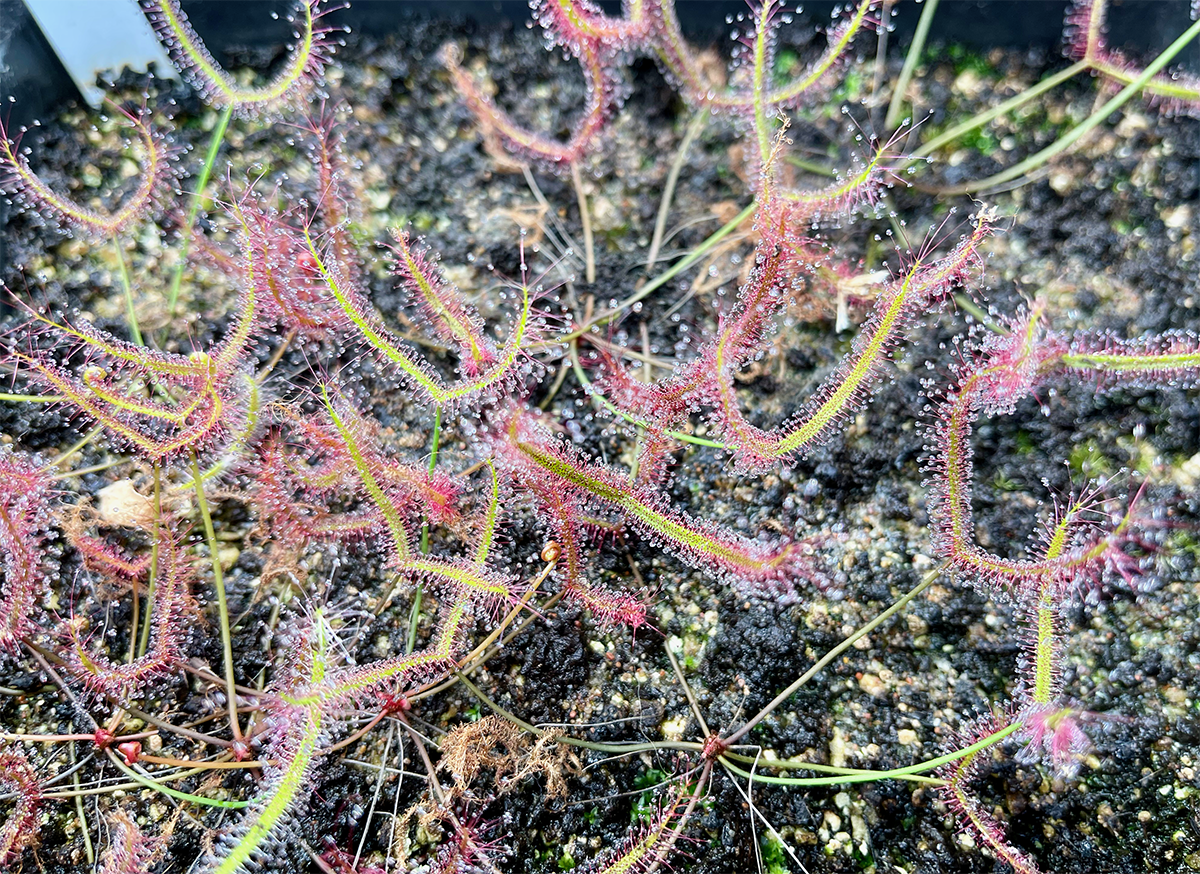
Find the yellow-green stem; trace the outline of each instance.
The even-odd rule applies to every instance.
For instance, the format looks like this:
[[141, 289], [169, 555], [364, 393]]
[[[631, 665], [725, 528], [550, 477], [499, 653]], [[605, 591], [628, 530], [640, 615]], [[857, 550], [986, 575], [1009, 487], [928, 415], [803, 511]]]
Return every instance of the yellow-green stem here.
[[[838, 785], [848, 783], [874, 782], [885, 779], [904, 779], [917, 782], [945, 783], [935, 778], [919, 778], [921, 772], [933, 770], [945, 764], [973, 755], [1000, 742], [1021, 728], [1020, 722], [1014, 722], [992, 733], [967, 747], [934, 759], [901, 768], [877, 771], [846, 769], [846, 773], [834, 776], [811, 778], [797, 778], [779, 777], [757, 773], [751, 774], [731, 764], [730, 759], [746, 760], [750, 757], [727, 754], [721, 757], [724, 764], [745, 778], [779, 785], [812, 786]], [[757, 764], [778, 767], [780, 763], [763, 761], [760, 757]]]
[[219, 620], [222, 642], [228, 713], [234, 740], [239, 741], [242, 736], [237, 714], [237, 697], [228, 606], [219, 554], [219, 547], [202, 482], [202, 478], [197, 459], [193, 453], [191, 460], [194, 488], [209, 550], [218, 602]]
[[212, 799], [176, 790], [134, 770], [120, 761], [119, 757], [109, 748], [104, 751], [116, 767], [137, 783], [168, 796], [180, 800], [208, 806], [230, 809], [241, 809], [249, 806], [249, 802]]
[[221, 113], [210, 140], [204, 163], [201, 168], [183, 229], [183, 237], [179, 260], [173, 273], [168, 294], [168, 317], [174, 317], [183, 274], [187, 261], [194, 222], [203, 202], [203, 195], [208, 183], [220, 147], [231, 119], [234, 106], [231, 102]]
[[900, 122], [904, 109], [904, 94], [908, 87], [924, 47], [939, 0], [925, 0], [925, 5], [922, 11], [915, 33], [893, 92], [885, 120], [885, 126], [890, 130], [895, 129]]
[[[410, 611], [408, 631], [406, 642], [406, 654], [411, 654], [415, 647], [420, 614], [423, 598], [423, 586], [418, 584], [414, 592], [413, 601]], [[436, 467], [440, 440], [441, 418], [442, 412], [440, 407], [436, 409], [431, 444], [431, 453], [427, 471], [432, 474]], [[429, 544], [429, 526], [427, 521], [422, 527], [420, 546], [421, 554], [428, 554]]]
[[[95, 855], [84, 804], [82, 796], [77, 794], [75, 798], [76, 811], [79, 818], [81, 831], [84, 839], [85, 851], [89, 865], [95, 865]], [[72, 766], [76, 763], [75, 743], [68, 744], [69, 759]], [[79, 776], [77, 771], [72, 773], [72, 785], [76, 791], [81, 789]]]
[[587, 200], [583, 187], [581, 174], [579, 168], [578, 162], [572, 162], [571, 167], [573, 185], [576, 193], [584, 238], [585, 260], [585, 278], [589, 285], [595, 283], [595, 265], [594, 240]]
[[137, 654], [139, 658], [145, 655], [148, 648], [157, 576], [159, 524], [161, 517], [162, 504], [161, 499], [161, 467], [156, 463], [152, 468], [154, 487], [155, 530], [151, 548], [151, 554], [146, 593], [146, 613], [137, 649]]
[[901, 160], [897, 166], [896, 170], [905, 169], [918, 159], [926, 157], [965, 134], [1021, 106], [1090, 67], [1086, 60], [1081, 60], [1067, 68], [1045, 79], [985, 112], [976, 115], [966, 121], [951, 128], [919, 147], [909, 158]]
[[66, 398], [60, 395], [28, 395], [9, 393], [0, 393], [0, 401], [15, 402], [48, 403], [55, 403], [64, 401]]
[[122, 244], [119, 237], [113, 237], [113, 248], [117, 258], [126, 307], [127, 319], [131, 337], [137, 345], [145, 345], [140, 329], [135, 310], [129, 273]]
[[689, 123], [671, 166], [665, 184], [646, 264], [647, 271], [655, 265], [665, 232], [666, 223], [676, 186], [691, 144], [700, 133], [708, 119], [709, 111], [705, 108], [696, 113]]
[[772, 712], [818, 673], [858, 640], [869, 633], [898, 612], [930, 586], [943, 572], [945, 564], [927, 573], [920, 583], [872, 620], [862, 626], [832, 649], [794, 682], [779, 694], [757, 714], [749, 720], [740, 728], [725, 739], [728, 743], [736, 743]]
[[1052, 158], [1068, 149], [1086, 134], [1099, 125], [1145, 87], [1152, 78], [1200, 34], [1200, 21], [1197, 21], [1152, 62], [1133, 81], [1086, 119], [1052, 144], [1008, 169], [983, 179], [948, 188], [942, 189], [943, 194], [965, 194], [990, 188], [1016, 179], [1044, 164]]

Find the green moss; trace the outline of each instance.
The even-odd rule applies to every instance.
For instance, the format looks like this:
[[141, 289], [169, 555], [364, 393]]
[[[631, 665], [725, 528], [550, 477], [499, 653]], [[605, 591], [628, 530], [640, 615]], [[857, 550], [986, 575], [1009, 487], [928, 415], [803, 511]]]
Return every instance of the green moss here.
[[993, 479], [993, 487], [999, 491], [1007, 492], [1018, 491], [1022, 489], [1023, 485], [1019, 482], [1011, 478], [1002, 471], [998, 471]]
[[430, 231], [438, 224], [437, 217], [425, 211], [419, 211], [411, 217], [412, 223], [416, 230], [423, 233]]
[[991, 156], [999, 147], [999, 139], [988, 127], [980, 127], [961, 135], [958, 143], [963, 147], [976, 151], [985, 156]]
[[1113, 467], [1109, 460], [1100, 450], [1094, 441], [1089, 440], [1074, 447], [1068, 459], [1068, 465], [1072, 473], [1090, 479], [1094, 479], [1102, 475], [1107, 476], [1113, 474]]
[[[1200, 561], [1200, 539], [1192, 532], [1185, 528], [1181, 528], [1174, 531], [1169, 535], [1165, 548], [1166, 554], [1190, 554]], [[1195, 706], [1200, 710], [1200, 698], [1196, 698]]]
[[777, 53], [774, 75], [776, 83], [781, 86], [785, 85], [799, 73], [802, 68], [801, 60], [796, 52], [790, 48], [784, 48]]
[[789, 874], [785, 849], [782, 843], [774, 837], [765, 834], [761, 842], [762, 857], [762, 871], [766, 874]]
[[847, 72], [844, 79], [834, 90], [832, 95], [833, 99], [826, 105], [831, 118], [843, 103], [858, 103], [865, 94], [866, 79], [859, 70], [852, 70]]
[[954, 43], [949, 45], [938, 45], [927, 48], [922, 57], [922, 63], [928, 65], [938, 64], [948, 60], [952, 66], [953, 71], [956, 76], [969, 70], [987, 78], [996, 78], [998, 74], [996, 68], [981, 54], [961, 44]]
[[670, 776], [667, 772], [659, 769], [650, 769], [637, 777], [634, 782], [635, 789], [643, 790], [633, 805], [631, 819], [634, 823], [644, 820], [652, 819], [658, 812], [655, 788], [667, 782]]

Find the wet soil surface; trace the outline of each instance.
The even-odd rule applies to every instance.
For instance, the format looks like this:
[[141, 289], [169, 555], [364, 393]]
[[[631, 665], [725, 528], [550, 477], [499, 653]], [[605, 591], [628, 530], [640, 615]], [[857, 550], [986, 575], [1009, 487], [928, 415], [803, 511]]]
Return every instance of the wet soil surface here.
[[[833, 533], [827, 594], [805, 589], [793, 605], [746, 598], [632, 535], [598, 542], [589, 557], [598, 579], [651, 596], [656, 630], [606, 632], [576, 607], [552, 607], [473, 678], [494, 702], [524, 720], [596, 742], [703, 738], [663, 647], [672, 647], [709, 730], [732, 730], [859, 625], [878, 614], [933, 567], [923, 471], [928, 380], [945, 385], [954, 345], [975, 320], [955, 307], [919, 322], [892, 376], [839, 437], [795, 465], [759, 478], [737, 477], [718, 449], [682, 447], [668, 492], [675, 506], [743, 532]], [[1062, 384], [975, 429], [977, 540], [1002, 555], [1021, 556], [1045, 523], [1052, 502], [1100, 476], [1117, 498], [1137, 491], [1151, 521], [1147, 582], [1136, 591], [1118, 577], [1068, 609], [1064, 694], [1084, 709], [1114, 716], [1088, 726], [1096, 748], [1070, 782], [1015, 760], [1016, 744], [995, 751], [974, 791], [1044, 871], [1075, 873], [1199, 870], [1200, 638], [1196, 484], [1200, 479], [1200, 413], [1192, 390], [1096, 393], [1088, 384]], [[581, 275], [578, 258], [554, 251], [562, 231], [582, 237], [570, 180], [535, 173], [551, 214], [538, 207], [523, 175], [498, 166], [434, 57], [446, 39], [464, 45], [469, 69], [484, 62], [501, 103], [539, 130], [563, 131], [584, 94], [578, 70], [525, 28], [416, 20], [397, 35], [354, 35], [330, 78], [330, 99], [349, 105], [346, 137], [364, 226], [380, 241], [385, 227], [412, 223], [490, 319], [502, 314], [493, 273], [518, 274], [518, 226], [528, 227], [537, 270], [556, 256]], [[1133, 105], [1113, 128], [1105, 127], [1023, 187], [984, 199], [1013, 217], [989, 242], [985, 282], [967, 292], [982, 307], [1004, 315], [1039, 294], [1055, 327], [1135, 335], [1200, 326], [1200, 124]], [[873, 769], [901, 767], [955, 747], [957, 730], [1010, 700], [1026, 631], [1010, 607], [944, 580], [806, 684], [749, 736], [765, 756]], [[718, 769], [672, 867], [711, 874], [753, 871], [993, 872], [1004, 866], [964, 834], [937, 790], [899, 781], [798, 789], [735, 780]], [[501, 871], [569, 870], [637, 833], [637, 815], [655, 809], [654, 786], [693, 771], [699, 762], [666, 751], [618, 758], [581, 750], [564, 796], [548, 797], [541, 777], [500, 795], [482, 779], [475, 807], [507, 850]], [[633, 64], [629, 100], [584, 174], [596, 232], [597, 279], [558, 292], [570, 308], [624, 299], [639, 281], [664, 179], [690, 116], [652, 63]], [[392, 841], [392, 815], [424, 800], [423, 763], [401, 733], [378, 730], [325, 763], [310, 801], [265, 867], [272, 871], [316, 871], [304, 850], [332, 842], [382, 867]], [[15, 214], [6, 229], [14, 262], [3, 279], [18, 297], [60, 312], [75, 310], [120, 335], [126, 329], [113, 259]], [[767, 357], [746, 374], [740, 401], [752, 422], [771, 426], [801, 403], [848, 349], [852, 331], [835, 331], [833, 301], [802, 296]], [[732, 298], [751, 250], [747, 241], [657, 290], [610, 337], [667, 361], [686, 359]], [[693, 144], [672, 208], [667, 258], [696, 245], [749, 201], [735, 130], [719, 118]], [[940, 159], [918, 177], [924, 187], [983, 177], [1046, 145], [1096, 105], [1093, 83], [1081, 80]], [[152, 227], [129, 244], [142, 326], [176, 337], [178, 349], [222, 334], [234, 297], [216, 274], [184, 288], [184, 319], [168, 320], [160, 300], [175, 241]], [[917, 72], [931, 133], [1036, 79], [1058, 59], [1036, 53], [932, 61]], [[895, 209], [911, 242], [956, 240], [973, 203], [895, 187], [884, 209], [822, 233], [848, 260], [897, 268], [886, 210]], [[254, 598], [266, 555], [244, 503], [220, 501], [216, 524], [241, 551], [229, 575], [239, 677], [269, 669], [263, 638], [282, 593]], [[30, 659], [6, 657], [0, 723], [8, 731], [91, 731], [86, 721]], [[550, 397], [560, 360], [530, 393], [587, 453], [624, 464], [636, 435], [598, 414], [571, 373]], [[307, 559], [314, 586], [332, 580], [323, 598], [359, 609], [377, 606], [383, 561], [366, 543]], [[285, 168], [303, 185], [293, 130], [236, 121], [229, 137], [232, 180], [259, 174], [266, 189]], [[37, 135], [37, 164], [51, 184], [67, 184], [114, 135], [104, 126], [86, 143], [86, 114], [72, 111]], [[413, 460], [427, 452], [430, 417], [364, 364], [358, 391]], [[0, 404], [0, 432], [18, 448], [50, 454], [78, 439], [80, 425], [61, 409]], [[838, 169], [862, 147], [836, 107], [804, 110], [790, 132], [800, 157]], [[24, 871], [86, 871], [77, 812], [69, 802], [49, 809], [39, 847], [21, 860]], [[413, 705], [412, 724], [432, 739], [489, 709], [460, 686]], [[158, 99], [171, 98], [187, 166], [197, 167], [215, 117], [184, 90], [157, 83]], [[163, 870], [186, 871], [211, 835], [229, 820], [194, 810], [178, 822]], [[504, 535], [511, 569], [532, 575], [548, 531], [519, 503]], [[411, 603], [405, 596], [371, 623], [355, 656], [364, 661], [403, 649]], [[189, 681], [147, 703], [182, 721], [220, 709], [214, 689]], [[394, 325], [411, 317], [368, 240], [372, 299]], [[455, 472], [474, 464], [479, 444], [470, 427], [450, 423], [438, 463]], [[277, 386], [283, 396], [310, 382], [313, 349], [285, 353]], [[165, 823], [173, 808], [151, 792], [122, 794], [146, 823]], [[221, 665], [219, 636], [211, 624], [193, 632], [197, 659]], [[869, 65], [837, 94], [854, 102], [870, 87]], [[109, 461], [108, 450], [94, 442], [77, 458], [80, 468]], [[38, 752], [50, 774], [70, 766], [62, 750]], [[405, 779], [375, 781], [383, 750]], [[789, 29], [798, 59], [813, 53], [802, 25]], [[116, 798], [88, 798], [91, 827]], [[102, 472], [75, 481], [84, 495], [110, 481]], [[218, 243], [229, 229], [216, 217], [201, 226]], [[229, 777], [223, 785], [243, 795], [252, 778]], [[783, 837], [791, 857], [763, 836], [769, 827]], [[453, 535], [435, 533], [434, 548], [456, 549]], [[69, 597], [69, 566], [62, 567], [60, 600]], [[95, 763], [80, 772], [85, 783], [103, 776]], [[109, 627], [128, 627], [119, 606]]]

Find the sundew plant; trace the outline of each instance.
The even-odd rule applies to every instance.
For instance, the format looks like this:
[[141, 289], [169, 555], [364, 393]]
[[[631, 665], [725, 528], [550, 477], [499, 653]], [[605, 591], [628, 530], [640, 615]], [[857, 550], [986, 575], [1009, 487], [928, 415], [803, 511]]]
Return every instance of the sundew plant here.
[[[1066, 55], [1038, 80], [1004, 58], [926, 50], [938, 7], [860, 0], [817, 28], [776, 0], [755, 0], [726, 23], [733, 51], [696, 44], [681, 27], [673, 0], [626, 0], [618, 12], [583, 0], [533, 0], [533, 22], [549, 54], [516, 54], [510, 32], [420, 24], [407, 43], [345, 33], [337, 4], [303, 0], [280, 23], [291, 42], [267, 70], [232, 70], [210, 52], [176, 0], [140, 2], [185, 84], [125, 75], [102, 113], [71, 112], [44, 130], [0, 130], [0, 175], [14, 251], [0, 357], [0, 866], [6, 871], [190, 872], [597, 871], [1119, 871], [1200, 869], [1200, 821], [1196, 821], [1196, 409], [1200, 348], [1195, 319], [1200, 82], [1174, 63], [1200, 31], [1197, 10], [1160, 54], [1135, 59], [1107, 33], [1104, 0], [1072, 3], [1065, 26]], [[920, 15], [914, 41], [889, 63], [888, 37], [894, 13]], [[1073, 234], [1104, 256], [1081, 266], [1046, 250], [1086, 251]], [[1071, 231], [1089, 210], [1102, 228]]]

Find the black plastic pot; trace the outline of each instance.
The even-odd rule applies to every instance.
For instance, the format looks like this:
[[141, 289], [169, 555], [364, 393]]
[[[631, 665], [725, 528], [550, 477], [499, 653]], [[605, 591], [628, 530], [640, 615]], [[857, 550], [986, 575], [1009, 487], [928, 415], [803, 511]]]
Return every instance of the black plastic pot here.
[[[79, 94], [21, 0], [0, 0], [0, 99], [16, 98], [8, 113], [12, 124], [19, 125], [52, 113], [57, 106]], [[1064, 16], [1069, 5], [1065, 0], [941, 0], [930, 35], [931, 42], [958, 43], [974, 49], [1023, 46], [1053, 48], [1061, 43]], [[183, 0], [182, 5], [194, 26], [218, 59], [233, 49], [250, 49], [265, 57], [281, 47], [289, 34], [270, 13], [283, 14], [294, 5], [286, 0]], [[329, 12], [328, 21], [351, 27], [354, 32], [383, 35], [399, 28], [411, 17], [458, 17], [492, 25], [503, 20], [520, 23], [530, 20], [529, 5], [523, 0], [355, 0], [350, 7]], [[1140, 54], [1164, 47], [1187, 26], [1189, 0], [1113, 0], [1109, 14], [1109, 41], [1114, 47]], [[684, 28], [694, 37], [715, 36], [726, 31], [726, 18], [748, 10], [743, 0], [678, 0], [677, 7]], [[921, 6], [904, 0], [897, 6], [892, 39], [903, 46], [915, 29]], [[818, 20], [827, 20], [837, 2], [815, 0], [802, 6]], [[1185, 67], [1200, 65], [1200, 45], [1192, 44], [1180, 58]], [[616, 14], [621, 3], [608, 0], [600, 4]]]

